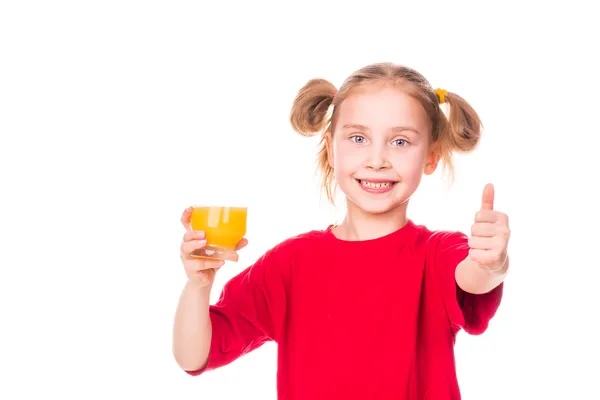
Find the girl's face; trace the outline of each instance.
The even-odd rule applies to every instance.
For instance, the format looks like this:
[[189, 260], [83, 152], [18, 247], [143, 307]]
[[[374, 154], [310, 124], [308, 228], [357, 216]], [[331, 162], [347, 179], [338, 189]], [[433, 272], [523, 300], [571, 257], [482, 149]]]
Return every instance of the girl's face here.
[[418, 101], [394, 87], [369, 85], [352, 92], [341, 104], [333, 136], [327, 138], [328, 159], [339, 187], [347, 197], [349, 207], [357, 207], [367, 213], [380, 214], [392, 211], [403, 205], [417, 189], [423, 173], [430, 174], [435, 171], [438, 159], [430, 147], [430, 124], [425, 111]]

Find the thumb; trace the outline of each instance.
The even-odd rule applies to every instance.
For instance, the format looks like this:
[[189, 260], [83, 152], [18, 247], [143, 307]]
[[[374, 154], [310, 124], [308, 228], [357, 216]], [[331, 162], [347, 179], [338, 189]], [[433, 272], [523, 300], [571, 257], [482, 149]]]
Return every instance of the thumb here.
[[482, 204], [481, 209], [484, 210], [493, 210], [494, 206], [494, 186], [491, 184], [487, 184], [484, 189], [483, 191], [482, 200]]

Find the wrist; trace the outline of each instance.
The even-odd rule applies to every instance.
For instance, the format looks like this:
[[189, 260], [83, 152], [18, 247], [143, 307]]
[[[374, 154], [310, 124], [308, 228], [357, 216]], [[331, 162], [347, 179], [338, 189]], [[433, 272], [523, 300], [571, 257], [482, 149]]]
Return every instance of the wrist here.
[[210, 295], [213, 283], [212, 280], [210, 282], [206, 282], [206, 276], [201, 278], [189, 279], [186, 283], [186, 288], [190, 288], [188, 289], [199, 292], [205, 295]]

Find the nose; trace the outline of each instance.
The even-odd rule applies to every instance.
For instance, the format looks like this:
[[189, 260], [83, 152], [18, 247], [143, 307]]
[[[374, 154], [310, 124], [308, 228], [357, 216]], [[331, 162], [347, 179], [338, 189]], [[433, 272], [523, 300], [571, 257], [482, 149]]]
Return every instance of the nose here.
[[373, 145], [373, 148], [369, 155], [369, 158], [367, 164], [367, 168], [375, 170], [390, 168], [391, 164], [389, 163], [388, 158], [386, 152], [379, 148]]

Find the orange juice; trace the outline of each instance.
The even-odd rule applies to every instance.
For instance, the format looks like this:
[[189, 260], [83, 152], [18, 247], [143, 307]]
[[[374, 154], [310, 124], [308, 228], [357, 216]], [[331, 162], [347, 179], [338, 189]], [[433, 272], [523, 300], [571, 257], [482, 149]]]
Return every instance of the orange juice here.
[[215, 258], [225, 260], [237, 261], [236, 244], [243, 238], [246, 233], [247, 215], [247, 207], [210, 206], [193, 207], [190, 223], [193, 230], [204, 231], [206, 236], [207, 245], [203, 252], [193, 255], [202, 258]]

